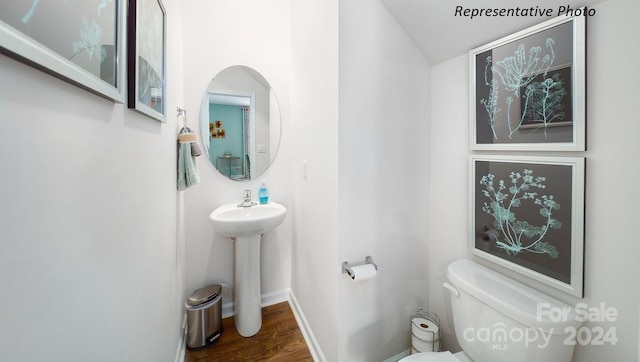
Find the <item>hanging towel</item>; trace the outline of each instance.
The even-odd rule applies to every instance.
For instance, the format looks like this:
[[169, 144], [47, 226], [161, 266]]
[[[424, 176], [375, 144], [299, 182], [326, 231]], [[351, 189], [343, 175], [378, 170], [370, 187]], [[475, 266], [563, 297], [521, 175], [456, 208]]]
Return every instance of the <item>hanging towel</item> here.
[[199, 157], [202, 153], [201, 149], [198, 144], [196, 140], [196, 136], [194, 132], [188, 127], [183, 127], [178, 138], [178, 142], [181, 143], [187, 142], [190, 143], [191, 151], [191, 155], [194, 157]]
[[201, 155], [202, 153], [201, 149], [198, 144], [197, 142], [192, 142], [191, 144], [190, 142], [191, 152], [191, 153], [193, 157], [197, 157]]
[[185, 190], [193, 185], [199, 183], [200, 179], [192, 152], [192, 144], [196, 143], [195, 134], [191, 132], [186, 126], [180, 132], [178, 139], [178, 174], [177, 187], [179, 191]]

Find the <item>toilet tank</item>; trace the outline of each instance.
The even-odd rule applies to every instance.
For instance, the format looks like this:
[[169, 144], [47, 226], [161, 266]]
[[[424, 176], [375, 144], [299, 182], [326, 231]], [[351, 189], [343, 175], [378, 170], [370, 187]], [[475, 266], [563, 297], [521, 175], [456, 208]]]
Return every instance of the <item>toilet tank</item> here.
[[574, 346], [569, 338], [571, 329], [576, 330], [583, 322], [576, 320], [574, 308], [563, 302], [542, 293], [503, 275], [469, 260], [460, 259], [448, 265], [447, 276], [453, 287], [445, 285], [451, 292], [451, 303], [456, 337], [464, 352], [476, 362], [535, 362], [570, 362], [573, 356]]

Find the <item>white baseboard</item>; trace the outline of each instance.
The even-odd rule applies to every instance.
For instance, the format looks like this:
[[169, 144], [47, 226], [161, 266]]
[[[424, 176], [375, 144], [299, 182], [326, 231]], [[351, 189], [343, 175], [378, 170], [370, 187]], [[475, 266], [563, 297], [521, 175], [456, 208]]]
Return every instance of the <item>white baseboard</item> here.
[[179, 334], [178, 344], [175, 358], [175, 362], [184, 362], [185, 358], [186, 348], [186, 330], [187, 316], [185, 312], [183, 315], [183, 319], [181, 327]]
[[319, 362], [326, 362], [327, 360], [322, 352], [320, 346], [315, 337], [293, 292], [290, 290], [289, 297], [289, 303], [295, 318], [300, 329], [314, 361]]
[[290, 289], [286, 289], [278, 291], [262, 295], [261, 300], [261, 306], [264, 307], [284, 302], [288, 302], [290, 299]]
[[234, 304], [233, 302], [229, 302], [222, 305], [222, 316], [223, 320], [225, 318], [232, 317], [234, 314]]
[[[283, 302], [289, 301], [289, 297], [290, 291], [289, 289], [282, 290], [270, 293], [264, 294], [261, 297], [261, 307], [264, 307]], [[234, 302], [230, 302], [222, 305], [222, 319], [230, 317], [234, 315]]]

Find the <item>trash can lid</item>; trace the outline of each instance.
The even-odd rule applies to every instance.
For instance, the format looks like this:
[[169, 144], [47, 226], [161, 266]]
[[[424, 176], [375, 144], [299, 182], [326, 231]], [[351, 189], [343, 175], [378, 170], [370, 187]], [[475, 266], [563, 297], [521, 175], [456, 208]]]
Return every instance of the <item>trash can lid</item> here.
[[199, 289], [193, 292], [187, 301], [187, 305], [194, 306], [203, 304], [210, 301], [220, 295], [222, 287], [220, 284], [214, 284]]

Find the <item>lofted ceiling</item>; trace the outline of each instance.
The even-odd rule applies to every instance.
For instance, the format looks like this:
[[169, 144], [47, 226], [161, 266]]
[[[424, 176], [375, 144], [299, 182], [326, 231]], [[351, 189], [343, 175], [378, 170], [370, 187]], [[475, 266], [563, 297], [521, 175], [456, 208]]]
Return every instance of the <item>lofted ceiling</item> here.
[[575, 9], [584, 6], [590, 7], [605, 0], [539, 0], [526, 2], [519, 0], [455, 0], [380, 0], [397, 20], [427, 59], [432, 66], [442, 62], [467, 53], [472, 49], [551, 18], [534, 16], [520, 17], [480, 17], [471, 19], [467, 17], [454, 16], [457, 6], [461, 6], [466, 9], [479, 8], [501, 9], [506, 8], [526, 8], [553, 9], [553, 17], [557, 16], [559, 7], [568, 5]]

